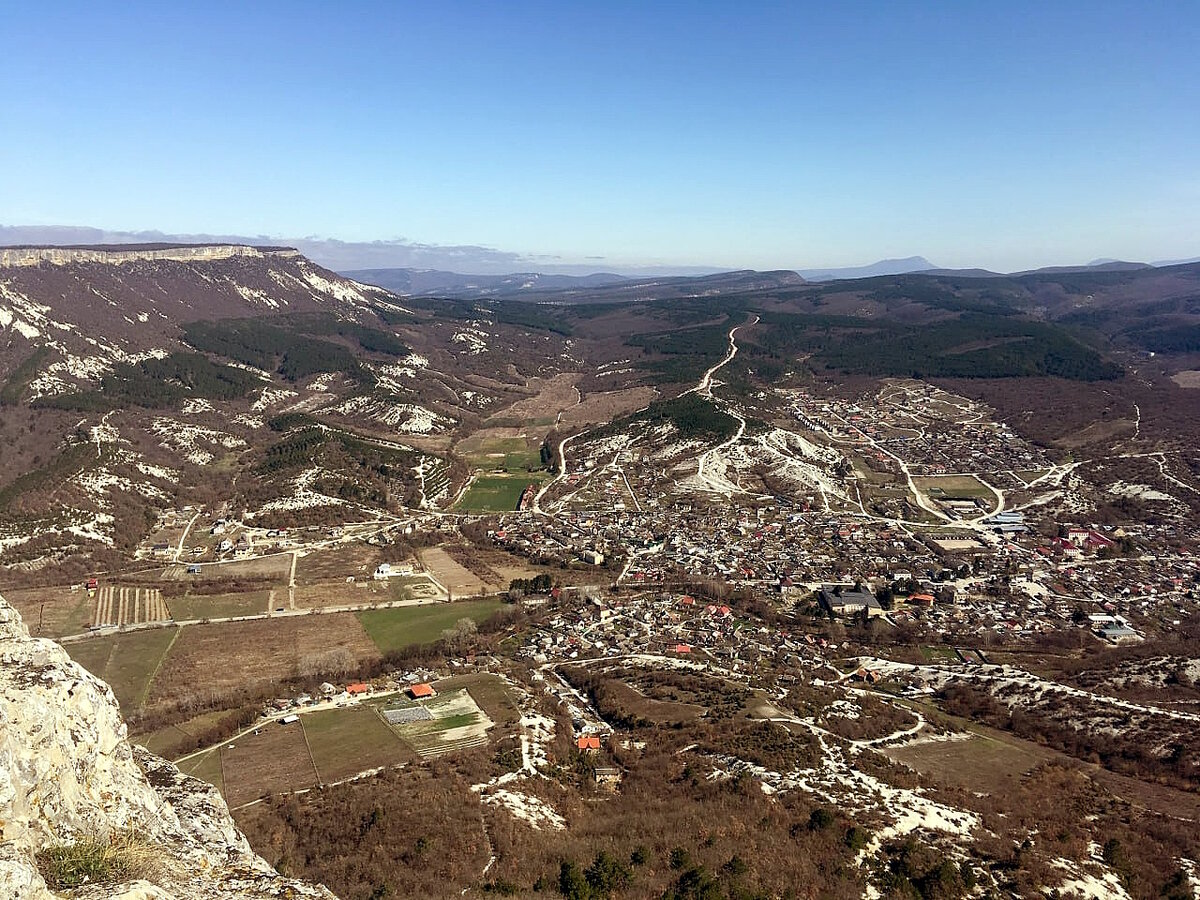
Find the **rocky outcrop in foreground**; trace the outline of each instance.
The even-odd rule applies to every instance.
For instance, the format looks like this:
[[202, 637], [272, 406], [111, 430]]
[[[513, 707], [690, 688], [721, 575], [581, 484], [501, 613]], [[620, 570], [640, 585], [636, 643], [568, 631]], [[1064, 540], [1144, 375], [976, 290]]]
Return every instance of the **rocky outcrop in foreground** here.
[[[131, 900], [209, 900], [216, 898], [276, 898], [336, 900], [327, 889], [281, 877], [253, 851], [234, 823], [222, 798], [212, 786], [181, 773], [175, 766], [128, 742], [127, 731], [111, 689], [70, 659], [58, 643], [30, 637], [17, 612], [0, 597], [0, 897], [16, 900], [46, 900], [62, 896], [93, 900], [122, 897]], [[37, 856], [48, 849], [94, 841], [107, 842], [111, 836], [131, 836], [142, 862], [135, 879], [118, 884], [91, 883], [64, 895], [50, 890], [38, 869]]]

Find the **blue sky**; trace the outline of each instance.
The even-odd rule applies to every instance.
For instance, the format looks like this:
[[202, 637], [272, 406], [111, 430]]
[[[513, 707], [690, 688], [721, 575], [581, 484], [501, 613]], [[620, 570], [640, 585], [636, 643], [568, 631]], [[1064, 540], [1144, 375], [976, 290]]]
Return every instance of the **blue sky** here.
[[652, 263], [766, 268], [846, 265], [919, 253], [945, 266], [980, 265], [1003, 270], [1108, 257], [1154, 259], [1200, 256], [1200, 3], [859, 3], [293, 3], [8, 4], [2, 19], [0, 134], [0, 224], [88, 225], [117, 229], [471, 244], [601, 268]]

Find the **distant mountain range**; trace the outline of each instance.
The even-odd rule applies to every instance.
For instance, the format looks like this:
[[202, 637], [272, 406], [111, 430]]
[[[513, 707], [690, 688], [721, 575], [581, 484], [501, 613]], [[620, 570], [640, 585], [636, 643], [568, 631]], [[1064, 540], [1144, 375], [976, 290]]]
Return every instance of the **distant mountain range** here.
[[[0, 226], [0, 246], [42, 246], [177, 243], [193, 244], [278, 245], [293, 247], [320, 266], [401, 293], [417, 296], [439, 294], [462, 297], [525, 295], [545, 292], [583, 290], [624, 283], [646, 285], [677, 279], [732, 274], [728, 268], [706, 266], [618, 266], [598, 256], [593, 264], [566, 263], [554, 256], [533, 256], [474, 245], [438, 245], [417, 243], [403, 239], [355, 242], [313, 237], [283, 239], [263, 236], [166, 234], [158, 231], [125, 232], [78, 226]], [[919, 255], [881, 260], [865, 266], [787, 269], [789, 279], [820, 282], [920, 273], [966, 277], [994, 277], [1004, 274], [980, 268], [944, 269]], [[1099, 258], [1085, 265], [1052, 267], [1006, 274], [1015, 275], [1137, 270], [1141, 268], [1170, 266], [1200, 261], [1200, 257], [1148, 263]]]
[[913, 273], [935, 269], [935, 265], [922, 256], [913, 256], [908, 258], [882, 260], [870, 265], [851, 267], [816, 269], [800, 269], [799, 274], [809, 281], [815, 282]]
[[441, 296], [469, 299], [504, 297], [561, 302], [611, 301], [701, 296], [738, 290], [758, 290], [789, 287], [811, 283], [825, 283], [907, 275], [922, 275], [961, 278], [1014, 278], [1033, 276], [1137, 272], [1185, 264], [1169, 262], [1154, 264], [1101, 259], [1084, 266], [1054, 266], [1014, 273], [1001, 273], [979, 268], [957, 269], [938, 268], [921, 256], [880, 261], [868, 266], [829, 269], [758, 271], [743, 270], [700, 275], [684, 275], [635, 278], [613, 273], [597, 273], [581, 276], [529, 273], [498, 275], [473, 275], [433, 269], [393, 268], [342, 270], [344, 276], [406, 296]]

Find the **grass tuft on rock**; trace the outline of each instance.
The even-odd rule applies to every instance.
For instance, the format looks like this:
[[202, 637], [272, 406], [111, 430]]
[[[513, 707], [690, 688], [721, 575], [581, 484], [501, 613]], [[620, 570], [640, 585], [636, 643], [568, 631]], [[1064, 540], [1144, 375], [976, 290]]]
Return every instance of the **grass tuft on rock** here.
[[122, 831], [110, 834], [84, 837], [76, 841], [47, 848], [38, 854], [39, 869], [48, 886], [53, 890], [70, 890], [84, 885], [99, 884], [115, 884], [139, 879], [152, 880], [162, 869], [162, 853], [137, 831]]

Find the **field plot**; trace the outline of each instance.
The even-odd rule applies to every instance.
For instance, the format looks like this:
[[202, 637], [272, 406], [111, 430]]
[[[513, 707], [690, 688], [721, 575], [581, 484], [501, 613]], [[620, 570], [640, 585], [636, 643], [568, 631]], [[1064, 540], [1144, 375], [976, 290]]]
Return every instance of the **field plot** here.
[[178, 766], [181, 771], [215, 786], [224, 796], [225, 792], [220, 748], [214, 748], [182, 762]]
[[99, 588], [92, 599], [92, 623], [93, 627], [118, 626], [164, 621], [170, 617], [160, 589], [106, 585]]
[[609, 392], [590, 392], [579, 405], [567, 409], [562, 412], [559, 422], [560, 426], [567, 428], [573, 428], [591, 424], [606, 423], [621, 416], [643, 408], [658, 396], [658, 391], [652, 387], [637, 387], [629, 389]]
[[465, 617], [481, 622], [500, 610], [505, 604], [499, 600], [489, 599], [362, 611], [356, 614], [367, 634], [382, 654], [414, 644], [430, 643], [439, 639], [444, 630], [452, 628], [458, 620]]
[[634, 717], [657, 723], [673, 724], [679, 722], [686, 722], [705, 714], [706, 708], [698, 704], [655, 699], [623, 681], [613, 680], [606, 683], [607, 699]]
[[194, 735], [201, 734], [226, 719], [230, 719], [238, 715], [237, 711], [218, 710], [203, 713], [183, 722], [163, 727], [150, 732], [131, 736], [131, 740], [163, 758], [172, 759], [194, 745]]
[[231, 807], [256, 799], [265, 794], [291, 791], [316, 786], [317, 776], [305, 739], [304, 732], [299, 723], [284, 725], [271, 723], [265, 725], [256, 733], [247, 734], [220, 748], [225, 799]]
[[[487, 743], [487, 730], [494, 724], [478, 705], [467, 690], [463, 688], [420, 702], [419, 706], [432, 715], [431, 719], [404, 722], [391, 726], [414, 750], [424, 757], [436, 756], [451, 751], [481, 746]], [[384, 706], [384, 713], [418, 707], [416, 703], [398, 699]]]
[[912, 479], [924, 495], [933, 500], [982, 498], [986, 500], [994, 500], [995, 496], [992, 490], [973, 475], [949, 475], [945, 476], [917, 476]]
[[[347, 577], [368, 578], [383, 559], [380, 549], [359, 543], [337, 546], [299, 556], [296, 567], [296, 580], [299, 585], [309, 584], [321, 581], [344, 581]], [[286, 569], [283, 574], [285, 584], [288, 573]]]
[[463, 511], [486, 512], [501, 512], [514, 511], [526, 486], [532, 483], [538, 483], [550, 477], [549, 473], [543, 471], [513, 475], [481, 475], [475, 479], [455, 508]]
[[7, 591], [4, 598], [19, 612], [33, 636], [60, 637], [83, 632], [91, 622], [91, 604], [87, 592], [77, 588], [73, 591], [68, 585], [26, 590]]
[[443, 548], [437, 547], [420, 551], [419, 559], [429, 573], [455, 596], [474, 595], [487, 592], [488, 586], [485, 582], [450, 556]]
[[534, 378], [529, 380], [526, 387], [537, 392], [534, 396], [521, 399], [490, 417], [489, 421], [498, 422], [502, 421], [521, 425], [544, 426], [553, 425], [559, 412], [571, 408], [579, 402], [580, 396], [574, 384], [581, 376], [570, 373], [564, 373], [549, 379]]
[[174, 701], [201, 691], [206, 695], [222, 695], [247, 686], [272, 682], [291, 677], [327, 652], [345, 647], [358, 660], [374, 658], [379, 654], [354, 614], [343, 613], [266, 619], [227, 623], [187, 626], [163, 665], [149, 695], [149, 703]]
[[291, 553], [278, 553], [267, 556], [218, 562], [209, 562], [199, 563], [199, 573], [188, 575], [186, 565], [178, 565], [168, 566], [163, 572], [163, 579], [179, 580], [183, 579], [200, 580], [261, 578], [280, 579], [285, 585], [290, 572], [291, 560]]
[[515, 726], [521, 718], [520, 710], [513, 699], [507, 683], [504, 679], [491, 674], [481, 673], [447, 678], [433, 684], [434, 688], [441, 694], [446, 694], [462, 689], [468, 690], [471, 696], [492, 722], [501, 727]]
[[170, 598], [166, 604], [172, 619], [180, 621], [262, 614], [265, 610], [270, 592], [266, 590], [224, 594], [187, 594], [183, 596]]
[[370, 769], [398, 764], [414, 759], [413, 753], [381, 719], [375, 709], [368, 705], [357, 705], [343, 709], [324, 710], [303, 715], [301, 720], [315, 766], [321, 783], [328, 783], [346, 778]]
[[456, 446], [456, 452], [474, 467], [486, 471], [502, 470], [509, 473], [523, 473], [541, 468], [542, 463], [540, 454], [541, 436], [530, 436], [521, 428], [486, 428], [475, 432]]
[[176, 628], [158, 628], [105, 636], [71, 643], [64, 645], [71, 657], [111, 686], [123, 710], [127, 714], [143, 705], [157, 671], [182, 629]]
[[1003, 739], [974, 732], [967, 739], [916, 743], [883, 750], [885, 755], [945, 784], [983, 793], [999, 793], [1013, 790], [1027, 772], [1056, 755], [1031, 744]]

